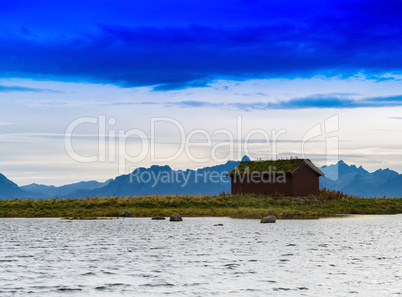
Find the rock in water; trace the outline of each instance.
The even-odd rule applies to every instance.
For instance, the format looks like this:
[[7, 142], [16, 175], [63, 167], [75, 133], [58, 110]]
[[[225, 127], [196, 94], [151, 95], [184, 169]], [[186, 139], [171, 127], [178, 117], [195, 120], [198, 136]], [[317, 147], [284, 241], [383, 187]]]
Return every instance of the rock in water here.
[[272, 215], [271, 216], [267, 216], [261, 219], [260, 223], [275, 223], [276, 221], [276, 217]]
[[181, 221], [183, 220], [181, 215], [176, 213], [176, 214], [171, 215], [170, 217], [170, 221]]
[[132, 215], [132, 213], [128, 211], [125, 211], [121, 213], [121, 217], [131, 217]]
[[153, 218], [152, 216], [152, 220], [165, 220], [165, 217], [158, 216], [154, 216]]

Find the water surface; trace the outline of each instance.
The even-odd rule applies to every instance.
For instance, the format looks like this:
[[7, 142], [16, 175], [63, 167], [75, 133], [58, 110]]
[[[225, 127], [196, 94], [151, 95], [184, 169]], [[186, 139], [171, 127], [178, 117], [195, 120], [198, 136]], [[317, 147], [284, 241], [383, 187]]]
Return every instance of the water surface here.
[[184, 218], [184, 222], [152, 221], [148, 219], [132, 218], [86, 221], [69, 221], [58, 219], [0, 219], [0, 296], [231, 296], [401, 296], [402, 280], [402, 250], [401, 246], [402, 226], [402, 215], [384, 216], [362, 216], [315, 220], [280, 220], [275, 224], [260, 224], [258, 220], [244, 220], [224, 218]]

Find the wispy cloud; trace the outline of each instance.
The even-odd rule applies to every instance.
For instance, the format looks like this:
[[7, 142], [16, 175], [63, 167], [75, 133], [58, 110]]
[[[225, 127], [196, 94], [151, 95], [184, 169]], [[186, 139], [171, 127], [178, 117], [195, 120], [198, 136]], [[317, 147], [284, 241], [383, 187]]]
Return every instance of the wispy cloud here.
[[61, 93], [61, 91], [54, 90], [48, 89], [34, 88], [19, 86], [10, 86], [0, 85], [0, 92], [26, 92], [45, 93]]
[[301, 109], [316, 108], [320, 109], [329, 108], [345, 109], [362, 108], [396, 107], [398, 106], [402, 106], [402, 95], [385, 97], [369, 97], [358, 99], [358, 100], [349, 98], [320, 95], [308, 96], [310, 97], [296, 98], [286, 101], [270, 102], [265, 103], [261, 102], [249, 103], [230, 103], [227, 105], [244, 110], [256, 110], [279, 109]]
[[220, 107], [225, 105], [225, 103], [216, 103], [200, 101], [195, 101], [190, 100], [190, 101], [170, 102], [165, 103], [166, 106], [176, 107], [185, 108], [193, 108], [210, 107], [217, 108], [215, 107]]
[[[49, 133], [25, 132], [23, 133], [0, 133], [0, 142], [6, 143], [7, 142], [11, 143], [20, 142], [38, 142], [38, 139], [62, 139], [66, 137], [66, 133]], [[96, 141], [101, 137], [108, 139], [110, 135], [90, 134], [83, 134], [75, 133], [70, 137], [73, 139], [81, 139], [92, 140]]]
[[0, 126], [7, 126], [15, 124], [15, 122], [4, 121], [0, 121]]
[[[402, 95], [383, 97], [367, 97], [359, 99], [346, 98], [343, 93], [341, 97], [336, 97], [331, 94], [327, 96], [320, 94], [301, 98], [295, 98], [287, 101], [267, 102], [248, 102], [236, 103], [218, 102], [196, 101], [159, 102], [155, 101], [137, 102], [122, 102], [106, 103], [112, 105], [163, 105], [167, 107], [190, 108], [216, 108], [227, 107], [245, 111], [262, 110], [274, 110], [309, 109], [313, 108], [318, 109], [334, 108], [339, 109], [370, 108], [393, 107], [402, 106]], [[402, 119], [394, 116], [393, 119]]]
[[260, 92], [256, 92], [258, 93], [234, 93], [234, 95], [242, 96], [247, 97], [253, 97], [260, 96], [267, 97], [270, 95]]

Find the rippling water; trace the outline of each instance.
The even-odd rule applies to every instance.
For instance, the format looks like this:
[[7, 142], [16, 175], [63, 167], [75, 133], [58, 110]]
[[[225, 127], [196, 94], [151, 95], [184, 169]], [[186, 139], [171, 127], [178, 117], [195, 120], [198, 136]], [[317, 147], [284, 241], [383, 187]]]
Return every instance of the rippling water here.
[[260, 224], [258, 220], [244, 220], [224, 218], [184, 218], [184, 222], [154, 221], [147, 219], [131, 218], [108, 220], [82, 221], [67, 221], [59, 219], [0, 219], [0, 296], [202, 296], [400, 296], [402, 285], [402, 215], [388, 216], [364, 216], [316, 220], [281, 220], [274, 224]]

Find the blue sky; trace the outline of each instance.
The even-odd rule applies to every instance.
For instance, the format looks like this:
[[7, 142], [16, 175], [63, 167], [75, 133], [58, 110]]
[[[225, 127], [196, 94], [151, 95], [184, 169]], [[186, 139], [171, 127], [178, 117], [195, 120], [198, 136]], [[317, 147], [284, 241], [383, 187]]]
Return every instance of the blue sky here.
[[285, 4], [274, 1], [221, 1], [213, 2], [185, 1], [149, 1], [139, 4], [132, 1], [88, 1], [84, 3], [71, 1], [67, 4], [48, 1], [31, 2], [27, 1], [14, 1], [5, 4], [0, 15], [2, 22], [1, 44], [2, 76], [13, 76], [28, 78], [115, 84], [124, 87], [152, 86], [157, 90], [169, 90], [195, 86], [204, 86], [217, 79], [228, 79], [243, 80], [259, 78], [308, 78], [316, 75], [349, 77], [361, 72], [375, 78], [381, 74], [398, 71], [402, 66], [400, 38], [402, 25], [400, 14], [402, 6], [399, 1], [308, 1], [290, 1]]
[[[268, 132], [286, 130], [277, 151], [284, 156], [300, 154], [300, 142], [309, 129], [335, 115], [339, 116], [339, 129], [335, 136], [339, 138], [339, 156], [347, 162], [362, 165], [371, 170], [388, 167], [402, 172], [400, 145], [402, 93], [401, 79], [402, 59], [402, 3], [398, 1], [225, 1], [0, 1], [0, 172], [20, 184], [30, 183], [61, 184], [80, 180], [105, 179], [119, 174], [117, 161], [81, 163], [69, 157], [64, 146], [64, 134], [69, 124], [80, 117], [111, 118], [117, 123], [106, 130], [122, 130], [139, 129], [149, 136], [151, 118], [168, 117], [180, 122], [187, 134], [200, 128], [211, 133], [220, 129], [235, 131], [238, 117], [242, 116], [243, 132], [260, 129]], [[96, 154], [99, 146], [96, 142], [100, 131], [87, 124], [73, 142], [79, 152], [90, 155]], [[162, 155], [172, 153], [178, 144], [177, 130], [161, 127], [158, 147]], [[320, 165], [324, 165], [328, 135], [321, 135], [308, 145], [307, 156]], [[176, 168], [192, 168], [216, 164], [213, 160], [195, 164], [184, 155], [174, 161], [164, 162]], [[273, 147], [254, 147], [253, 158], [268, 158]], [[131, 156], [139, 152], [138, 142], [133, 139], [126, 144]], [[149, 157], [140, 163], [131, 162], [127, 168], [152, 165]], [[208, 155], [208, 150], [195, 147], [195, 154]]]

